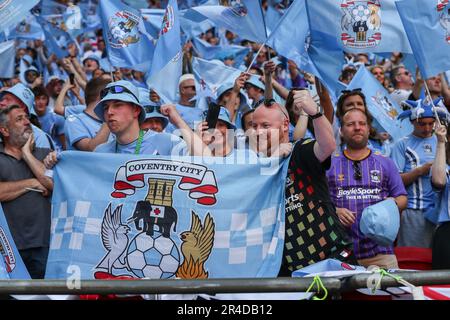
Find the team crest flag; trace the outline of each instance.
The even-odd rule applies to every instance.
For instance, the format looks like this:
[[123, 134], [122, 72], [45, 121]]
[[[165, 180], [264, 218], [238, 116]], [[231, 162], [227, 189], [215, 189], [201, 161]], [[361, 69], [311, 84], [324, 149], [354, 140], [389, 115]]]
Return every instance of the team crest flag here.
[[119, 276], [132, 279], [146, 278], [163, 279], [179, 277], [184, 279], [258, 277], [275, 277], [279, 271], [284, 241], [284, 183], [287, 171], [287, 161], [274, 165], [253, 159], [254, 164], [236, 159], [229, 159], [231, 164], [213, 162], [217, 159], [192, 157], [170, 157], [122, 154], [102, 154], [71, 151], [63, 152], [54, 172], [55, 186], [52, 199], [52, 221], [50, 250], [45, 278], [62, 279], [69, 277], [68, 267], [78, 266], [82, 279], [107, 279]]
[[30, 279], [30, 276], [17, 249], [12, 236], [9, 229], [8, 224], [1, 205], [0, 206], [0, 279]]
[[310, 18], [311, 38], [318, 37], [323, 33], [328, 34], [332, 37], [339, 39], [339, 44], [342, 50], [349, 52], [390, 52], [397, 51], [411, 54], [411, 50], [403, 27], [399, 22], [400, 19], [395, 4], [395, 0], [306, 0]]
[[22, 20], [28, 15], [30, 10], [37, 4], [38, 4], [39, 0], [29, 0], [25, 1], [21, 0], [0, 0], [0, 30], [6, 30], [10, 27], [14, 26]]
[[374, 125], [377, 129], [388, 132], [391, 137], [396, 141], [409, 134], [412, 132], [412, 125], [407, 121], [400, 122], [397, 117], [403, 110], [398, 106], [396, 102], [391, 99], [389, 94], [384, 87], [382, 87], [378, 80], [364, 67], [360, 67], [350, 83], [347, 89], [352, 90], [352, 89], [361, 88], [365, 96], [369, 111], [374, 119]]
[[438, 0], [426, 1], [410, 0], [396, 3], [398, 11], [407, 34], [418, 66], [424, 78], [429, 78], [445, 71], [450, 70], [450, 63], [449, 59], [450, 53], [450, 4], [448, 0]]
[[154, 45], [152, 37], [146, 32], [142, 17], [139, 11], [124, 4], [117, 0], [102, 0], [99, 4], [99, 14], [102, 22], [103, 34], [107, 48], [109, 60], [113, 66], [130, 68], [144, 72], [148, 71], [151, 65], [154, 49]]
[[15, 45], [13, 40], [8, 41], [0, 43], [0, 59], [2, 62], [0, 65], [0, 78], [12, 78], [14, 77], [15, 55]]

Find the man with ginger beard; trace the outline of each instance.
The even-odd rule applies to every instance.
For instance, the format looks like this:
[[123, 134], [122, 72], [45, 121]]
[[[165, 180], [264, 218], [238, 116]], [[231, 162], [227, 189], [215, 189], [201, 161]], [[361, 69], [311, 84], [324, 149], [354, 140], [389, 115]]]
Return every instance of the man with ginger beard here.
[[290, 157], [285, 189], [285, 205], [286, 223], [285, 244], [281, 269], [278, 276], [289, 276], [293, 271], [328, 258], [333, 258], [352, 263], [351, 242], [348, 238], [343, 227], [340, 223], [330, 198], [325, 174], [330, 165], [330, 156], [335, 149], [336, 145], [331, 125], [321, 112], [307, 90], [294, 91], [294, 113], [305, 112], [312, 120], [317, 140], [308, 139], [299, 141], [292, 146], [289, 142], [289, 119], [285, 108], [272, 100], [266, 100], [257, 107], [253, 114], [252, 125], [254, 135], [251, 139], [250, 144], [258, 143], [253, 147], [261, 156], [276, 157]]
[[[355, 108], [349, 110], [342, 116], [341, 129], [341, 134], [346, 147], [342, 152], [336, 152], [331, 158], [331, 167], [327, 173], [332, 201], [337, 206], [336, 211], [340, 221], [347, 229], [353, 241], [354, 252], [359, 264], [368, 267], [372, 265], [376, 265], [382, 268], [398, 268], [397, 260], [394, 254], [392, 245], [388, 246], [382, 245], [367, 237], [361, 232], [360, 226], [363, 209], [392, 197], [400, 211], [406, 208], [407, 202], [406, 191], [399, 173], [393, 161], [386, 157], [382, 156], [380, 152], [372, 151], [368, 146], [370, 128], [366, 112]], [[393, 211], [392, 214], [399, 214]]]
[[45, 176], [45, 168], [41, 160], [52, 150], [34, 147], [33, 131], [27, 114], [19, 105], [12, 105], [0, 111], [0, 132], [4, 143], [0, 147], [0, 201], [15, 243], [24, 262], [32, 278], [44, 278], [49, 246], [51, 205], [50, 200], [50, 193], [53, 188], [53, 181]]

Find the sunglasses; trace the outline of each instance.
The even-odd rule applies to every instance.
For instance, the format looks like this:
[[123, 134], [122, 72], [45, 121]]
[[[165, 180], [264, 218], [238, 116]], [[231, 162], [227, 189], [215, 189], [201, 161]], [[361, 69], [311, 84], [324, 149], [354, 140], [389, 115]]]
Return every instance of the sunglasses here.
[[161, 107], [159, 106], [153, 106], [147, 105], [149, 106], [144, 106], [144, 109], [146, 113], [150, 113], [155, 112], [161, 113]]
[[354, 173], [354, 179], [357, 180], [361, 180], [362, 178], [361, 166], [360, 161], [353, 161], [353, 165], [352, 165]]
[[131, 91], [125, 87], [120, 85], [116, 85], [108, 87], [107, 87], [101, 90], [100, 94], [100, 98], [102, 99], [109, 93], [116, 94], [127, 93], [131, 95], [138, 101], [139, 101], [138, 97]]

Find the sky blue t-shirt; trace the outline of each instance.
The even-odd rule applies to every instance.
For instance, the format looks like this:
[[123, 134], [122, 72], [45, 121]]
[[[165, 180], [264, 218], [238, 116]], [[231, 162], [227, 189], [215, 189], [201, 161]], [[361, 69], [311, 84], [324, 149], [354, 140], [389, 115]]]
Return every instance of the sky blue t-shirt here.
[[43, 116], [38, 116], [39, 121], [41, 125], [41, 129], [45, 132], [50, 135], [59, 150], [62, 151], [63, 147], [60, 141], [59, 136], [64, 134], [64, 129], [65, 121], [64, 117], [60, 116], [55, 113], [48, 110]]
[[[187, 154], [187, 146], [184, 140], [174, 135], [166, 133], [160, 133], [149, 130], [144, 133], [139, 154], [160, 155], [167, 155], [182, 156]], [[93, 152], [111, 153], [134, 154], [136, 150], [137, 139], [129, 144], [124, 145], [117, 143], [115, 139], [98, 146]]]
[[[420, 138], [411, 134], [396, 142], [392, 148], [390, 157], [396, 165], [400, 173], [406, 173], [417, 167], [421, 166], [426, 163], [434, 161], [436, 151], [437, 139], [435, 135], [428, 138]], [[408, 197], [408, 208], [412, 209], [431, 210], [434, 208], [434, 193], [431, 184], [431, 179], [429, 175], [419, 177], [414, 183], [407, 187]]]
[[39, 148], [46, 148], [50, 149], [55, 150], [55, 143], [51, 137], [42, 130], [36, 126], [32, 125], [32, 128], [35, 142], [35, 146]]
[[84, 105], [82, 105], [78, 104], [80, 105], [75, 105], [65, 106], [64, 111], [64, 117], [66, 118], [70, 116], [70, 115], [79, 114], [83, 112], [86, 108], [86, 106]]
[[450, 191], [449, 193], [450, 187], [450, 166], [447, 166], [446, 179], [446, 183], [445, 188], [441, 190], [435, 189], [436, 193], [437, 207], [433, 215], [426, 217], [433, 222], [438, 224], [450, 221], [449, 203], [450, 199]]
[[77, 142], [85, 138], [91, 139], [95, 137], [100, 130], [103, 123], [100, 120], [96, 119], [84, 112], [78, 113], [80, 114], [71, 115], [66, 119], [65, 124], [65, 134], [66, 144], [67, 150], [76, 150], [78, 149], [73, 145]]

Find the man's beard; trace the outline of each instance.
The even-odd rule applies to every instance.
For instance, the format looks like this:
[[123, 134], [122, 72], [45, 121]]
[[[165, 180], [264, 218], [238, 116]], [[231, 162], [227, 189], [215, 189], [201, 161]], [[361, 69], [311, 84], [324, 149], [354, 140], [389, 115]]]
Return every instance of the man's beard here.
[[32, 133], [32, 129], [30, 128], [29, 130], [25, 130], [21, 133], [16, 132], [13, 130], [11, 135], [10, 138], [10, 143], [15, 146], [18, 147], [22, 147], [25, 145], [29, 138]]

